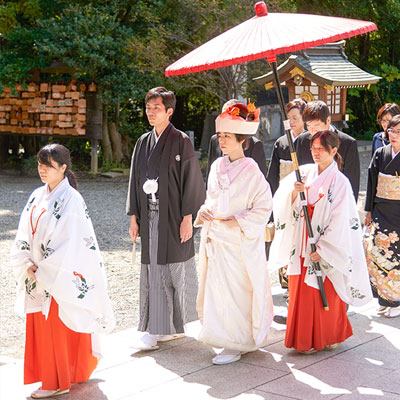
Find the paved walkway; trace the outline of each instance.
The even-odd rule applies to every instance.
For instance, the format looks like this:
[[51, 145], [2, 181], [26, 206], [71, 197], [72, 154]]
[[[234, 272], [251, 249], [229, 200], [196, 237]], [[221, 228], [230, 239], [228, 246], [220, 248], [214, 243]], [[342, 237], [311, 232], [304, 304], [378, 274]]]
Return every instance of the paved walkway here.
[[[284, 347], [285, 326], [274, 323], [270, 332], [268, 345], [258, 351], [244, 355], [240, 361], [229, 365], [217, 366], [210, 363], [215, 352], [208, 346], [197, 342], [192, 336], [161, 344], [160, 349], [152, 352], [138, 352], [131, 348], [136, 333], [133, 329], [117, 332], [104, 338], [104, 358], [88, 383], [73, 385], [70, 394], [62, 396], [61, 400], [79, 400], [156, 399], [169, 400], [226, 399], [257, 400], [300, 399], [304, 400], [323, 399], [357, 400], [386, 399], [400, 399], [400, 318], [388, 319], [376, 314], [377, 302], [374, 300], [362, 308], [349, 308], [349, 317], [355, 334], [335, 350], [320, 352], [306, 356]], [[22, 360], [8, 359], [0, 356], [0, 400], [26, 399], [40, 384], [22, 385]], [[278, 287], [273, 287], [275, 314], [285, 313], [282, 290]], [[199, 328], [194, 324], [188, 334], [195, 335]], [[368, 149], [366, 148], [362, 158], [369, 159]]]
[[[334, 351], [323, 351], [307, 356], [285, 348], [284, 343], [285, 326], [274, 323], [270, 333], [268, 345], [258, 351], [244, 355], [240, 361], [229, 365], [217, 366], [210, 363], [215, 352], [208, 346], [200, 343], [189, 337], [161, 344], [160, 349], [152, 352], [138, 352], [131, 348], [135, 333], [134, 329], [119, 332], [106, 337], [104, 341], [104, 358], [88, 383], [73, 385], [70, 394], [62, 396], [62, 400], [77, 400], [158, 399], [169, 400], [204, 399], [226, 399], [255, 400], [300, 399], [304, 400], [321, 399], [365, 399], [400, 399], [400, 319], [388, 319], [376, 315], [377, 304], [375, 300], [362, 308], [350, 308], [349, 317], [355, 334]], [[22, 360], [0, 360], [7, 363], [0, 367], [0, 398], [4, 400], [25, 399], [39, 384], [22, 386]], [[284, 312], [282, 290], [274, 287], [274, 303], [278, 305], [275, 312]]]

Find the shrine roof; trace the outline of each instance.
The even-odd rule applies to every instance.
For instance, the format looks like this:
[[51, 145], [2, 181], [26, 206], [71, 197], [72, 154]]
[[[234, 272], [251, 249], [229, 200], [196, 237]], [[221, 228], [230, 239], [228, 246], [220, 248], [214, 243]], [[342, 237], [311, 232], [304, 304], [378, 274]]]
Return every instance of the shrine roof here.
[[[281, 82], [286, 81], [298, 74], [293, 74], [293, 69], [297, 68], [303, 73], [305, 78], [322, 86], [326, 85], [336, 87], [359, 87], [366, 86], [377, 83], [381, 78], [365, 71], [349, 61], [344, 51], [345, 40], [334, 43], [325, 45], [304, 50], [292, 55], [283, 63], [278, 67], [279, 77]], [[257, 83], [264, 85], [273, 82], [272, 71], [264, 75], [254, 78]]]

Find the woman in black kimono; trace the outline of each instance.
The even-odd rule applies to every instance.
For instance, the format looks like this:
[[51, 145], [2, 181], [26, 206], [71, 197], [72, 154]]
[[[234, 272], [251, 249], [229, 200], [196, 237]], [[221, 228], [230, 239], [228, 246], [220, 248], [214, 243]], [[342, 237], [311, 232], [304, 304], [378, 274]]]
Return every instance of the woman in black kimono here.
[[373, 156], [377, 148], [390, 144], [389, 143], [386, 130], [390, 121], [395, 115], [400, 114], [400, 107], [395, 103], [386, 103], [378, 110], [377, 117], [377, 121], [382, 127], [383, 131], [377, 133], [373, 136], [372, 151], [371, 157]]
[[365, 207], [366, 215], [364, 224], [370, 227], [370, 235], [368, 243], [367, 258], [371, 284], [379, 303], [378, 313], [389, 318], [400, 316], [400, 242], [399, 238], [400, 228], [400, 115], [395, 115], [389, 123], [387, 130], [390, 144], [376, 150], [370, 164], [369, 170], [366, 203]]

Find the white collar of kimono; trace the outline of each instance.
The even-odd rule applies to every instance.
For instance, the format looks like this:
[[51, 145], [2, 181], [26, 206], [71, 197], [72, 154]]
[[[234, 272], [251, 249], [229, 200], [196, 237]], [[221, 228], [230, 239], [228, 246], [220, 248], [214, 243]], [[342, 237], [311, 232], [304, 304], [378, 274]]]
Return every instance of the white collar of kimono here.
[[395, 152], [393, 146], [392, 147], [392, 159], [394, 159], [397, 155], [398, 154], [400, 153], [400, 149], [398, 152]]
[[154, 126], [153, 130], [153, 134], [155, 139], [155, 144], [157, 144], [162, 134], [168, 126], [170, 124], [168, 124], [158, 136], [157, 134]]
[[318, 174], [318, 165], [313, 163], [314, 167], [311, 173], [307, 176], [307, 180], [305, 183], [306, 186], [309, 187], [308, 194], [308, 202], [313, 205], [319, 198], [319, 193], [322, 193], [322, 186], [328, 179], [332, 174], [336, 174], [338, 170], [336, 161], [333, 161], [322, 173]]
[[243, 157], [231, 162], [228, 155], [224, 155], [221, 159], [217, 165], [217, 178], [219, 183], [222, 188], [228, 188], [231, 182], [233, 182], [240, 173], [242, 168], [240, 165], [247, 157]]
[[242, 157], [236, 160], [232, 161], [229, 159], [229, 155], [226, 155], [222, 158], [224, 158], [225, 166], [227, 168], [231, 168], [235, 166], [241, 162], [241, 161], [245, 159], [245, 157]]
[[307, 132], [307, 130], [303, 130], [299, 135], [295, 136], [294, 135], [291, 129], [290, 133], [291, 131], [291, 135], [292, 137], [293, 143], [296, 141], [300, 134]]
[[51, 191], [50, 192], [49, 187], [47, 183], [45, 186], [45, 190], [46, 196], [45, 194], [45, 199], [48, 200], [53, 196], [56, 194], [58, 194], [69, 187], [70, 185], [67, 177], [66, 177]]

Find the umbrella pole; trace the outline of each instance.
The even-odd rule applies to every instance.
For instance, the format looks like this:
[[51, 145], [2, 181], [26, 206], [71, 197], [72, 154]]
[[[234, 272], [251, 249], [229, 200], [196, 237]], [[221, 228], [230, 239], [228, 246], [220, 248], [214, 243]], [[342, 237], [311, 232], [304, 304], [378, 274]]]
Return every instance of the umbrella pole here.
[[[289, 145], [292, 160], [295, 170], [297, 181], [302, 182], [296, 153], [293, 142], [287, 115], [284, 103], [283, 96], [278, 74], [276, 61], [270, 62], [272, 69], [275, 86], [283, 120], [285, 130]], [[312, 229], [311, 222], [308, 210], [307, 203], [304, 192], [300, 192], [301, 203], [306, 224], [307, 231], [312, 252], [316, 252], [316, 247]], [[327, 300], [320, 267], [319, 262], [313, 263], [316, 274], [324, 310], [329, 310], [329, 308]]]

